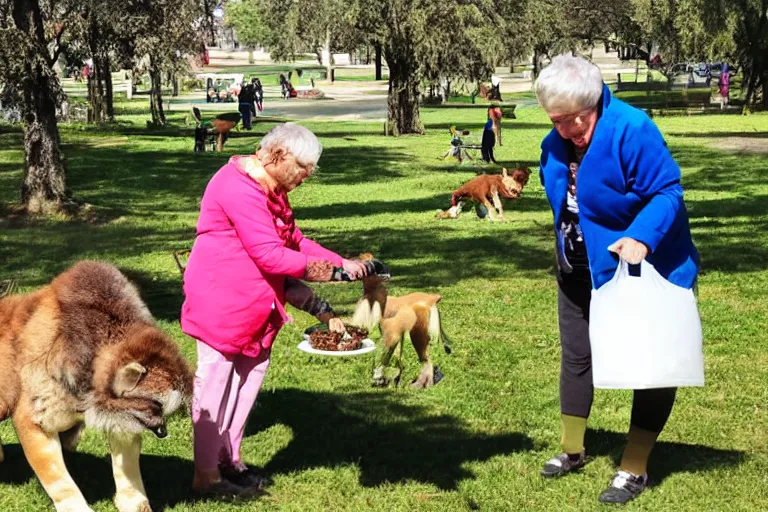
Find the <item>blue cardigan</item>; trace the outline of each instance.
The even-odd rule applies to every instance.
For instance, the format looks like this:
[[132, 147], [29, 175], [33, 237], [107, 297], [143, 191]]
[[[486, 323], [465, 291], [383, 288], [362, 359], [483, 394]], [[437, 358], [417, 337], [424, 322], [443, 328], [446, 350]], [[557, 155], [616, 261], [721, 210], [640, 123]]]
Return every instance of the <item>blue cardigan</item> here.
[[[646, 259], [669, 281], [681, 287], [692, 288], [698, 272], [699, 256], [691, 238], [688, 216], [683, 200], [680, 168], [672, 157], [659, 130], [645, 113], [613, 97], [605, 85], [599, 115], [590, 145], [581, 163], [577, 181], [580, 223], [586, 243], [593, 288], [597, 289], [612, 278], [619, 259], [606, 248], [622, 237], [630, 237], [646, 244], [651, 250]], [[542, 142], [540, 178], [553, 212], [556, 231], [566, 198], [568, 167], [568, 142], [553, 129]], [[563, 252], [561, 237], [556, 236], [559, 262]]]

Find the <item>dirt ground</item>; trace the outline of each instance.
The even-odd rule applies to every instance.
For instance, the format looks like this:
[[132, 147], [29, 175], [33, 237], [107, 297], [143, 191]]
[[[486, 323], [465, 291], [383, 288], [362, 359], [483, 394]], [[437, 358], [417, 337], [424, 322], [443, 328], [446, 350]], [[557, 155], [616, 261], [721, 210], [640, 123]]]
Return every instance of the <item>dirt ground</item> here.
[[742, 153], [757, 154], [768, 154], [768, 134], [764, 137], [725, 137], [717, 141], [710, 144], [713, 147], [720, 149]]

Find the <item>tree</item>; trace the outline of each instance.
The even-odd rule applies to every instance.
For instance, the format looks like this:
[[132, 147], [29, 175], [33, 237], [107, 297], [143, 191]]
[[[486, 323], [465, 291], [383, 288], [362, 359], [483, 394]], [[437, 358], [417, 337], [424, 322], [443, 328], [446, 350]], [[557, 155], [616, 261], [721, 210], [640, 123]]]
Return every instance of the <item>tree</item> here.
[[[289, 2], [278, 0], [249, 0], [257, 6], [256, 13], [250, 12], [243, 19], [253, 20], [258, 17], [266, 28], [262, 34], [261, 41], [266, 43], [274, 60], [293, 60], [301, 53], [309, 51], [317, 54], [318, 62], [326, 66], [328, 79], [333, 80], [332, 57], [333, 51], [341, 48], [348, 49], [354, 48], [359, 41], [359, 35], [355, 30], [349, 11], [351, 0], [296, 0]], [[241, 7], [234, 8], [234, 4], [229, 5], [236, 11], [240, 11]], [[242, 32], [238, 31], [238, 38]]]
[[[423, 34], [418, 42], [417, 55], [419, 62], [419, 75], [432, 84], [444, 84], [443, 100], [450, 94], [450, 82], [460, 77], [472, 81], [486, 79], [493, 74], [495, 66], [503, 60], [505, 49], [499, 30], [504, 21], [496, 12], [491, 2], [476, 1], [471, 3], [457, 2], [449, 4], [437, 2], [424, 2], [422, 26], [417, 28], [417, 33]], [[452, 34], [447, 48], [445, 34]]]
[[[58, 78], [52, 68], [60, 52], [59, 43], [64, 28], [58, 23], [44, 23], [45, 19], [54, 20], [56, 12], [43, 10], [51, 5], [34, 0], [0, 0], [0, 40], [4, 41], [0, 47], [0, 81], [18, 87], [21, 97], [25, 157], [24, 178], [21, 187], [21, 204], [29, 214], [54, 213], [71, 204], [65, 182], [65, 169], [60, 150], [60, 139], [56, 116], [62, 93]], [[49, 45], [53, 47], [53, 52], [49, 51]]]
[[205, 34], [198, 30], [199, 22], [206, 15], [200, 2], [185, 0], [139, 0], [135, 5], [135, 14], [131, 20], [131, 26], [134, 32], [136, 62], [144, 60], [150, 77], [150, 108], [153, 125], [160, 126], [166, 123], [162, 97], [163, 73], [176, 73], [183, 64], [185, 54], [198, 54], [203, 45], [202, 40]]
[[114, 0], [70, 0], [71, 7], [65, 23], [67, 28], [66, 36], [67, 56], [81, 62], [88, 60], [92, 62], [91, 73], [87, 79], [89, 108], [88, 121], [98, 123], [114, 119], [112, 76], [113, 63], [125, 60], [120, 52], [130, 45], [130, 41], [134, 35], [131, 24], [124, 21], [133, 15], [127, 2]]
[[[369, 34], [371, 45], [381, 45], [389, 70], [388, 123], [393, 135], [423, 133], [419, 110], [419, 88], [422, 78], [433, 78], [442, 74], [441, 68], [454, 77], [479, 78], [491, 69], [500, 52], [499, 25], [501, 19], [494, 14], [495, 4], [490, 0], [384, 0], [377, 2], [355, 0], [350, 12], [360, 30]], [[461, 51], [464, 55], [450, 55]]]
[[307, 44], [319, 56], [318, 61], [325, 66], [327, 79], [333, 80], [333, 61], [332, 53], [334, 49], [339, 47], [345, 33], [350, 31], [346, 16], [350, 2], [346, 0], [300, 0], [294, 3], [298, 9], [298, 37]]
[[[226, 4], [224, 21], [227, 26], [233, 27], [236, 31], [238, 40], [240, 44], [248, 48], [254, 48], [258, 46], [265, 46], [270, 39], [269, 27], [264, 23], [259, 0], [243, 0], [238, 2], [230, 2]], [[253, 61], [253, 55], [249, 52], [249, 62]]]

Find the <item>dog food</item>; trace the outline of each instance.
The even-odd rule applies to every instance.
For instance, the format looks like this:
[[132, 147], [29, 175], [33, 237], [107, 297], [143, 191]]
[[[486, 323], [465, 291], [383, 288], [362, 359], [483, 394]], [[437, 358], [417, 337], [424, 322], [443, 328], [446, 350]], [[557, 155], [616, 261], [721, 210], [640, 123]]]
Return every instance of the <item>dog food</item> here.
[[333, 332], [326, 329], [320, 329], [313, 331], [310, 335], [310, 343], [312, 347], [318, 350], [333, 351], [347, 351], [359, 349], [362, 345], [362, 340], [366, 338], [368, 334], [368, 330], [349, 325], [345, 328], [351, 338], [342, 341], [342, 334], [337, 332]]

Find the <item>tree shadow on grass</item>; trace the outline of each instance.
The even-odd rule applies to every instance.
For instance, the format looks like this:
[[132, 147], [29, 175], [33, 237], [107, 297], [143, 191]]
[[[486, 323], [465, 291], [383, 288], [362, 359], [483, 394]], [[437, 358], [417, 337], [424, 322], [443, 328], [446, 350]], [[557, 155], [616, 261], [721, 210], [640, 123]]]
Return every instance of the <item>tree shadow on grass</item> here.
[[[154, 252], [163, 247], [168, 247], [167, 265], [169, 269], [174, 267], [171, 250], [185, 248], [194, 241], [194, 231], [187, 229], [160, 230], [123, 224], [103, 226], [92, 226], [79, 223], [65, 223], [63, 224], [44, 224], [24, 229], [4, 227], [6, 237], [0, 247], [0, 261], [2, 261], [2, 271], [10, 278], [18, 278], [20, 287], [37, 286], [48, 283], [50, 279], [78, 260], [83, 259], [85, 253], [89, 258], [109, 261], [114, 258], [122, 258], [142, 255]], [[21, 280], [33, 268], [38, 276]], [[30, 229], [34, 229], [35, 235], [33, 240], [27, 239]]]
[[765, 232], [768, 228], [768, 169], [765, 165], [765, 158], [759, 155], [736, 155], [704, 146], [690, 145], [674, 145], [671, 152], [682, 168], [691, 167], [698, 169], [683, 176], [683, 186], [686, 192], [686, 203], [694, 240], [700, 252], [703, 271], [716, 270], [733, 273], [765, 269], [765, 254], [768, 249], [757, 234]]
[[[398, 229], [383, 227], [364, 230], [346, 231], [341, 235], [332, 233], [307, 234], [324, 245], [348, 256], [355, 256], [348, 251], [370, 252], [388, 264], [393, 276], [392, 285], [398, 284], [413, 289], [426, 289], [451, 285], [466, 279], [486, 278], [495, 279], [507, 275], [523, 275], [538, 276], [551, 268], [554, 262], [551, 226], [527, 223], [524, 227], [514, 226], [514, 222], [492, 224], [477, 219], [470, 222], [434, 219], [426, 226]], [[413, 263], [413, 257], [421, 257], [423, 262]]]
[[[734, 467], [743, 463], [746, 457], [746, 453], [735, 450], [723, 450], [702, 445], [698, 445], [676, 442], [661, 441], [655, 445], [649, 463], [649, 472], [651, 485], [659, 485], [669, 476], [676, 473], [689, 473], [702, 472], [717, 468]], [[589, 456], [610, 456], [617, 467], [620, 462], [626, 442], [626, 434], [599, 429], [598, 430], [588, 429], [585, 440]]]
[[[191, 503], [199, 500], [191, 491], [191, 485], [194, 468], [193, 461], [174, 456], [147, 454], [142, 454], [140, 460], [142, 477], [152, 510], [159, 512], [183, 503]], [[85, 453], [64, 453], [65, 465], [89, 504], [113, 499], [115, 488], [110, 457], [106, 450], [102, 456]], [[0, 484], [22, 485], [36, 478], [24, 455], [22, 448], [19, 444], [4, 445], [6, 459], [0, 466]], [[40, 485], [37, 492], [45, 494], [44, 489]]]
[[472, 432], [461, 419], [446, 415], [431, 415], [422, 407], [403, 404], [396, 394], [385, 392], [354, 393], [346, 395], [289, 389], [279, 389], [271, 393], [263, 392], [247, 428], [246, 435], [253, 435], [275, 424], [284, 424], [292, 430], [293, 436], [288, 446], [276, 454], [263, 469], [268, 474], [285, 474], [320, 467], [333, 468], [352, 464], [359, 468], [361, 486], [373, 487], [386, 483], [402, 483], [413, 481], [434, 485], [444, 490], [455, 490], [461, 481], [474, 478], [474, 474], [464, 466], [468, 462], [487, 460], [492, 457], [532, 449], [533, 441], [525, 434], [511, 433], [492, 435]]

